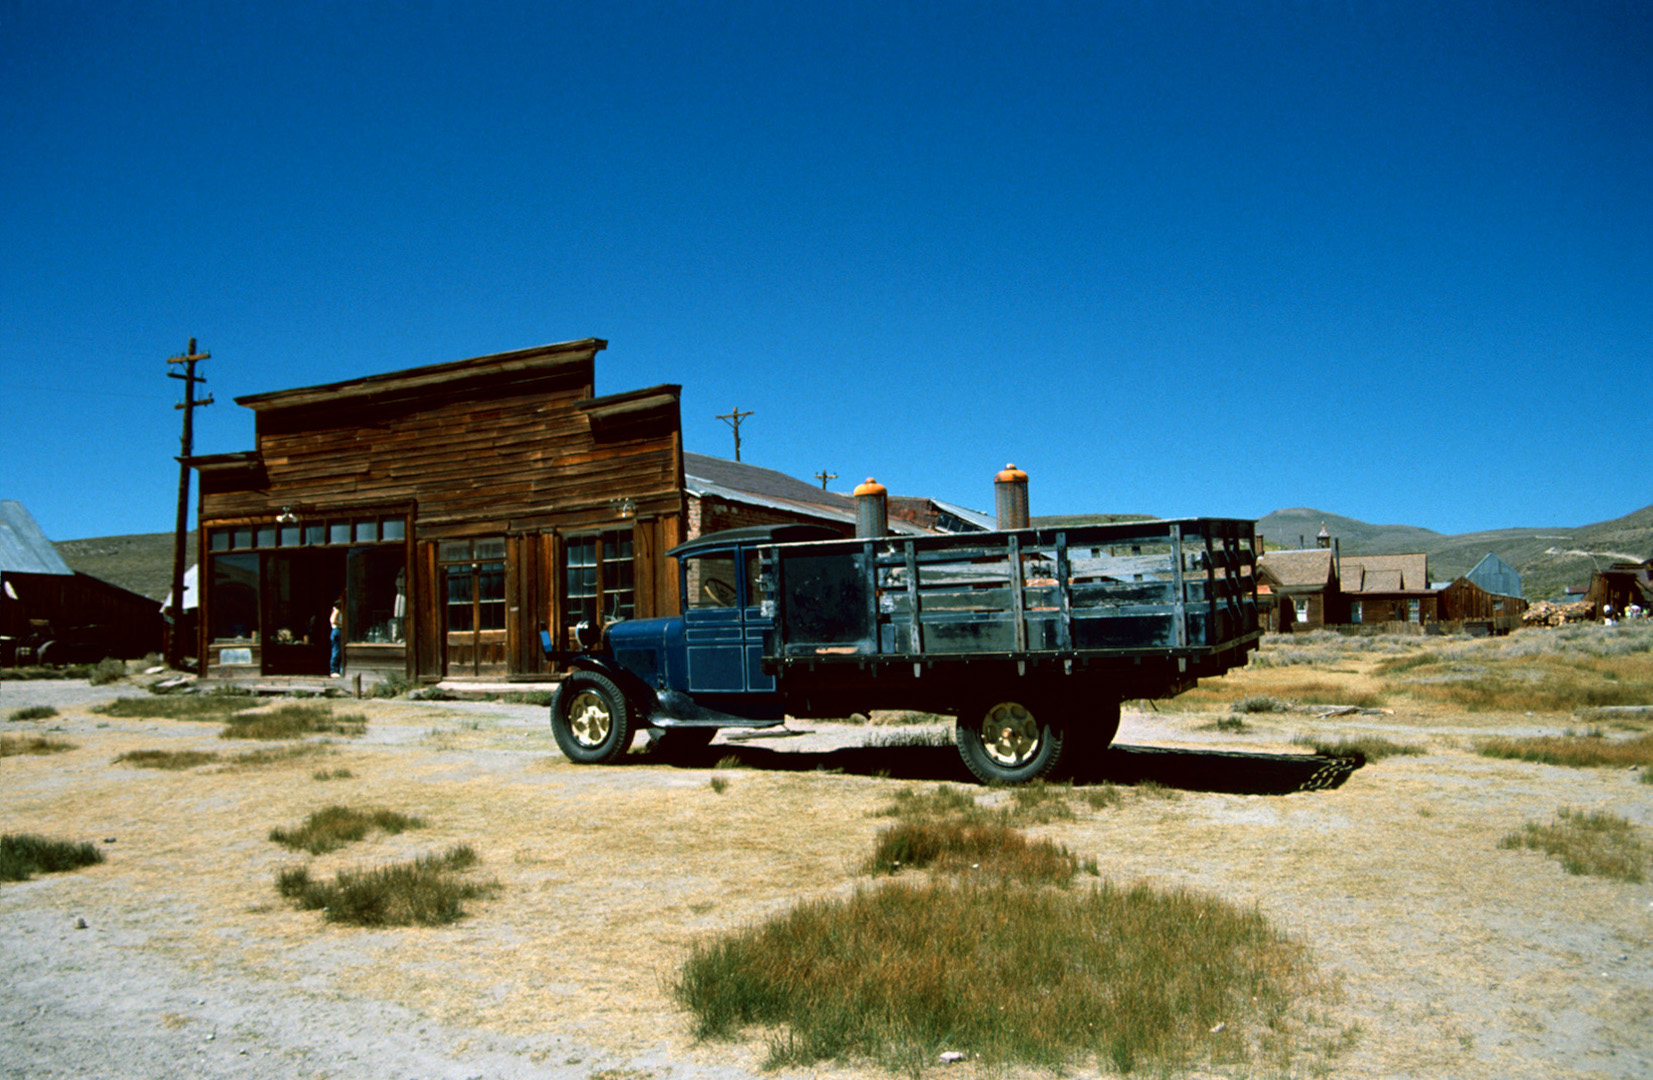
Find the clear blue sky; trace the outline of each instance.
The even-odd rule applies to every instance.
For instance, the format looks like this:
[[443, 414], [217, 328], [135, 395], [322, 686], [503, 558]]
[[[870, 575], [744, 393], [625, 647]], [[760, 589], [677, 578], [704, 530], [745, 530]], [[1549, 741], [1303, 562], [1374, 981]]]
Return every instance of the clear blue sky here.
[[1653, 503], [1647, 447], [1653, 352], [1653, 3], [1623, 3], [500, 3], [0, 2], [0, 497], [21, 499], [54, 540], [172, 529], [182, 385], [163, 373], [192, 336], [210, 353], [196, 452], [252, 450], [253, 416], [232, 398], [583, 337], [602, 337], [597, 393], [681, 382], [686, 448], [732, 457], [731, 432], [716, 414], [744, 409], [743, 459], [802, 477], [827, 469], [842, 492], [870, 474], [892, 489], [992, 510], [991, 475], [1009, 461], [1029, 471], [1034, 513], [1118, 512], [1255, 517], [1289, 505], [1445, 531], [1594, 523]]

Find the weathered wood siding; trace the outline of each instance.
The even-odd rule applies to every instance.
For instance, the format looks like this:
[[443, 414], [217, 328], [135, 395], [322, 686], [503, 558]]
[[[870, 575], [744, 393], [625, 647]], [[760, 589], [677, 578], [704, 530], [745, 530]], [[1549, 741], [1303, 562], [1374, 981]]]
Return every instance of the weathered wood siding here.
[[502, 537], [506, 543], [506, 629], [496, 657], [478, 655], [474, 662], [528, 675], [544, 672], [538, 632], [562, 625], [562, 537], [601, 530], [633, 529], [637, 616], [677, 612], [676, 569], [662, 553], [681, 539], [684, 502], [678, 387], [665, 386], [594, 399], [594, 356], [604, 343], [590, 340], [318, 387], [238, 398], [257, 413], [257, 453], [206, 460], [200, 471], [200, 512], [204, 538], [215, 525], [269, 523], [286, 508], [306, 522], [330, 515], [405, 514], [409, 527], [408, 671], [428, 679], [444, 674], [447, 599], [439, 553], [442, 540]]

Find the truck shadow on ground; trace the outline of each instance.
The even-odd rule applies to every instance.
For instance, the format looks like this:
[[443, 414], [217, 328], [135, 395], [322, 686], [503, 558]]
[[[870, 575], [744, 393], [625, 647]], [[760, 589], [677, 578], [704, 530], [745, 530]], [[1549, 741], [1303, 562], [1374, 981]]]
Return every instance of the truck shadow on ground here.
[[[1183, 791], [1272, 796], [1340, 787], [1363, 762], [1361, 758], [1115, 745], [1106, 750], [1075, 786], [1109, 783], [1128, 785], [1151, 783]], [[734, 742], [713, 745], [696, 765], [727, 761], [739, 767], [776, 771], [819, 771], [907, 780], [976, 783], [952, 746], [899, 746], [843, 748], [820, 752], [781, 749]]]

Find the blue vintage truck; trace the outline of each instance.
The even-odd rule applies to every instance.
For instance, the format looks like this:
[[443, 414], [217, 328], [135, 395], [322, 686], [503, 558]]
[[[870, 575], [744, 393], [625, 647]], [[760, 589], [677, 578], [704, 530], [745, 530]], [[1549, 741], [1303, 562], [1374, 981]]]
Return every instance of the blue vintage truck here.
[[1076, 773], [1108, 746], [1118, 728], [1121, 700], [1169, 697], [1243, 663], [1259, 639], [1253, 521], [1201, 518], [960, 534], [845, 539], [822, 527], [793, 524], [720, 531], [676, 546], [684, 614], [580, 628], [581, 650], [555, 650], [547, 634], [541, 644], [566, 671], [550, 705], [553, 734], [568, 759], [584, 763], [611, 763], [625, 753], [638, 729], [651, 729], [663, 752], [704, 747], [720, 728], [780, 726], [787, 718], [833, 718], [884, 708], [956, 715], [956, 744], [967, 768], [983, 782], [1015, 783]]

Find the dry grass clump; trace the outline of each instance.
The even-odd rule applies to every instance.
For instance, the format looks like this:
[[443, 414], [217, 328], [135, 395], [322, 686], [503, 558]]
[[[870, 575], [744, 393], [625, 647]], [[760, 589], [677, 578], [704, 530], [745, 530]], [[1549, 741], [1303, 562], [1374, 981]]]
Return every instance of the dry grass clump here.
[[59, 712], [55, 707], [48, 705], [34, 705], [20, 708], [11, 712], [8, 717], [8, 721], [26, 721], [47, 719], [58, 716]]
[[272, 710], [233, 714], [227, 717], [227, 725], [220, 733], [220, 739], [289, 739], [317, 733], [335, 733], [352, 737], [364, 734], [367, 722], [365, 716], [358, 714], [335, 716], [329, 706], [309, 704], [288, 704]]
[[113, 764], [128, 764], [144, 768], [178, 771], [189, 769], [217, 761], [219, 756], [214, 752], [194, 750], [175, 751], [151, 749], [124, 752], [113, 759]]
[[311, 813], [303, 824], [292, 829], [272, 828], [268, 839], [295, 850], [303, 850], [315, 855], [323, 854], [364, 838], [373, 829], [389, 835], [396, 835], [408, 829], [424, 827], [422, 819], [386, 809], [359, 810], [340, 805], [334, 805]]
[[232, 713], [251, 707], [256, 701], [248, 695], [214, 694], [197, 695], [173, 695], [140, 697], [122, 697], [93, 706], [90, 711], [96, 714], [120, 718], [220, 721]]
[[1645, 735], [1632, 739], [1608, 739], [1598, 734], [1581, 736], [1573, 735], [1518, 738], [1509, 737], [1480, 740], [1475, 745], [1476, 751], [1483, 756], [1573, 767], [1645, 767], [1653, 764], [1653, 735]]
[[63, 872], [103, 862], [105, 857], [97, 847], [89, 842], [74, 842], [55, 840], [33, 834], [0, 834], [0, 881], [26, 881], [34, 874]]
[[1363, 763], [1372, 762], [1395, 756], [1421, 755], [1427, 751], [1418, 745], [1398, 743], [1378, 736], [1346, 736], [1332, 739], [1309, 736], [1300, 736], [1293, 739], [1293, 744], [1311, 747], [1315, 754], [1326, 757], [1357, 758]]
[[112, 684], [125, 678], [127, 673], [125, 662], [114, 658], [103, 658], [91, 671], [88, 677], [89, 684], [93, 686], [100, 686]]
[[1653, 853], [1632, 824], [1624, 818], [1604, 811], [1586, 812], [1563, 807], [1551, 823], [1530, 823], [1500, 840], [1499, 848], [1538, 850], [1559, 861], [1569, 874], [1601, 877], [1621, 882], [1638, 884], [1644, 882]]
[[0, 735], [0, 758], [28, 755], [38, 756], [64, 752], [76, 749], [76, 744], [48, 736], [20, 736]]
[[677, 999], [694, 1013], [700, 1038], [732, 1037], [742, 1025], [771, 1025], [768, 1068], [856, 1056], [915, 1073], [946, 1050], [997, 1064], [1022, 1062], [1062, 1069], [1092, 1061], [1119, 1071], [1170, 1071], [1196, 1061], [1245, 1062], [1258, 1056], [1289, 1057], [1287, 1014], [1310, 980], [1307, 956], [1258, 913], [1190, 892], [1103, 884], [1082, 890], [1041, 887], [1009, 880], [964, 884], [936, 881], [858, 889], [850, 898], [809, 902], [768, 923], [694, 948], [672, 988]]
[[[1026, 1063], [1063, 1070], [1095, 1064], [1111, 1070], [1170, 1072], [1199, 1061], [1284, 1066], [1291, 1058], [1293, 1004], [1314, 988], [1308, 957], [1257, 913], [1184, 890], [1074, 884], [1097, 867], [1049, 841], [1031, 841], [1009, 825], [1024, 791], [1028, 807], [1069, 806], [1073, 788], [1043, 784], [1011, 789], [1008, 805], [985, 806], [970, 792], [942, 784], [930, 789], [902, 789], [880, 815], [899, 819], [881, 832], [864, 869], [876, 876], [927, 870], [926, 882], [900, 880], [857, 889], [852, 897], [809, 902], [776, 919], [694, 947], [671, 989], [679, 1002], [694, 1013], [700, 1038], [732, 1037], [746, 1024], [770, 1027], [768, 1069], [856, 1057], [915, 1074], [947, 1050], [999, 1066]], [[1121, 794], [1111, 784], [1084, 792], [1092, 806], [1117, 805]]]
[[1583, 709], [1653, 703], [1653, 627], [1604, 627], [1592, 625], [1524, 630], [1510, 637], [1453, 642], [1429, 651], [1383, 661], [1374, 670], [1374, 674], [1419, 699], [1440, 702], [1472, 712], [1570, 712]]
[[463, 901], [493, 894], [498, 884], [465, 879], [461, 875], [479, 861], [470, 846], [460, 844], [443, 853], [391, 865], [342, 871], [330, 883], [312, 880], [307, 866], [282, 870], [277, 877], [277, 892], [303, 910], [321, 910], [325, 921], [372, 927], [451, 924], [464, 916]]
[[874, 851], [864, 868], [868, 873], [888, 875], [911, 869], [929, 869], [941, 873], [1067, 886], [1081, 870], [1095, 875], [1098, 871], [1094, 859], [1082, 862], [1063, 847], [1047, 840], [1029, 841], [1020, 831], [1001, 824], [966, 824], [958, 822], [903, 822], [880, 832]]

